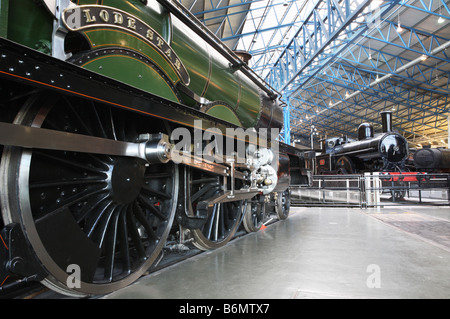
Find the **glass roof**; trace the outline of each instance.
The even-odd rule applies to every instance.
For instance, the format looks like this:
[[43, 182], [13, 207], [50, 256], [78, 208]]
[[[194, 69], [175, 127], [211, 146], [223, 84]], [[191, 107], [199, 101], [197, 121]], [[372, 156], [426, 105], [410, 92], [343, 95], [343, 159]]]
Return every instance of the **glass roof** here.
[[288, 43], [292, 38], [297, 30], [295, 26], [301, 23], [299, 18], [301, 12], [308, 11], [308, 6], [312, 6], [313, 1], [301, 0], [291, 0], [287, 1], [273, 0], [263, 0], [252, 2], [235, 50], [243, 50], [249, 52], [254, 57], [249, 61], [249, 66], [262, 77], [266, 76], [269, 70], [263, 67], [274, 63]]

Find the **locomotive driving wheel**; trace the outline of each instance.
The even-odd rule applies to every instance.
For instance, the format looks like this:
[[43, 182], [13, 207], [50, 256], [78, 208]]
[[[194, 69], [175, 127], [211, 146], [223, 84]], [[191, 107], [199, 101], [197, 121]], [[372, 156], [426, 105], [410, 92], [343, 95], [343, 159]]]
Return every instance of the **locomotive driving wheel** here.
[[224, 185], [221, 181], [222, 177], [198, 170], [189, 168], [186, 168], [186, 181], [188, 181], [189, 187], [187, 187], [187, 210], [190, 217], [204, 218], [205, 222], [201, 228], [191, 230], [194, 240], [193, 244], [198, 248], [202, 250], [209, 250], [218, 248], [223, 246], [231, 240], [236, 232], [241, 221], [243, 212], [246, 207], [246, 201], [242, 200], [220, 203], [215, 204], [208, 208], [202, 207], [201, 202], [220, 194]]
[[352, 174], [355, 172], [355, 166], [353, 162], [349, 157], [345, 156], [341, 156], [336, 162], [336, 168], [337, 174], [341, 175]]
[[[175, 213], [178, 184], [178, 170], [174, 164], [149, 164], [137, 158], [83, 153], [5, 147], [0, 166], [2, 215], [5, 223], [19, 223], [35, 254], [49, 275], [42, 283], [65, 294], [78, 296], [109, 293], [132, 283], [147, 270], [160, 254], [170, 230]], [[19, 124], [130, 142], [135, 142], [140, 133], [163, 129], [154, 123], [148, 124], [136, 115], [106, 106], [85, 101], [44, 95], [34, 95], [25, 103], [14, 122]], [[71, 276], [74, 270], [78, 270], [78, 282]]]

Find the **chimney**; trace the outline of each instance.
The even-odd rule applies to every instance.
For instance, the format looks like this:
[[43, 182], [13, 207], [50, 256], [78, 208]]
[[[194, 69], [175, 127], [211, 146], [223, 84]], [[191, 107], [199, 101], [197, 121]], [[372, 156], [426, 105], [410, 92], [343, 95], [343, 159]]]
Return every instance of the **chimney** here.
[[383, 133], [392, 131], [392, 112], [390, 111], [384, 111], [380, 112], [382, 123], [382, 129]]

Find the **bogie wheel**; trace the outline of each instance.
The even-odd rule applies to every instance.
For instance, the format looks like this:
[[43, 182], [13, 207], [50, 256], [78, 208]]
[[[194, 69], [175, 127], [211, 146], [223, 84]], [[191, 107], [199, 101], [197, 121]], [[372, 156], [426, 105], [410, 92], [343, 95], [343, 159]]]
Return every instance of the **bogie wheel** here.
[[[178, 171], [176, 166], [171, 164], [149, 165], [137, 158], [81, 153], [5, 147], [0, 166], [2, 214], [5, 224], [14, 222], [20, 224], [36, 256], [49, 274], [43, 284], [67, 294], [76, 296], [106, 294], [128, 285], [141, 276], [159, 256], [170, 230], [175, 213], [178, 184]], [[16, 124], [25, 125], [131, 142], [142, 133], [154, 133], [157, 125], [127, 112], [91, 102], [52, 96], [35, 95], [25, 103], [15, 120]], [[77, 269], [80, 276], [78, 283], [69, 276]]]
[[265, 196], [261, 195], [258, 195], [247, 201], [246, 211], [243, 219], [243, 223], [244, 227], [247, 232], [255, 232], [261, 229], [264, 222], [265, 214], [265, 204], [264, 200]]
[[209, 199], [221, 193], [223, 184], [222, 177], [197, 170], [189, 168], [185, 168], [186, 175], [185, 177], [188, 182], [186, 203], [188, 204], [188, 214], [192, 217], [201, 217], [205, 219], [205, 223], [201, 228], [191, 230], [194, 240], [193, 244], [198, 248], [202, 250], [207, 250], [216, 249], [223, 246], [231, 240], [236, 232], [241, 220], [246, 201], [241, 200], [215, 204], [205, 210], [200, 207], [203, 200]]
[[282, 192], [278, 192], [277, 195], [276, 203], [275, 208], [276, 213], [279, 220], [284, 220], [288, 218], [290, 209], [291, 200], [291, 196], [289, 188]]
[[[399, 181], [394, 182], [394, 189], [391, 190], [392, 200], [393, 201], [404, 200], [407, 193], [407, 191], [408, 183], [402, 180], [401, 176], [398, 180]], [[403, 172], [407, 172], [396, 165], [394, 171], [400, 173], [399, 175], [400, 177]]]

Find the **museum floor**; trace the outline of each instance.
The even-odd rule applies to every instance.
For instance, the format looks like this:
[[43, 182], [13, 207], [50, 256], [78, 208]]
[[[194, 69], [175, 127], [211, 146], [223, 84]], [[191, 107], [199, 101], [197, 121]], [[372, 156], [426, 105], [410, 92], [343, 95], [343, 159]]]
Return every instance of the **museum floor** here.
[[418, 206], [375, 209], [343, 208], [291, 208], [291, 214], [287, 220], [274, 223], [265, 229], [234, 240], [224, 247], [217, 250], [203, 253], [144, 277], [134, 284], [102, 298], [220, 299], [234, 298], [247, 299], [348, 298], [450, 298], [450, 209], [446, 207], [432, 207]]

